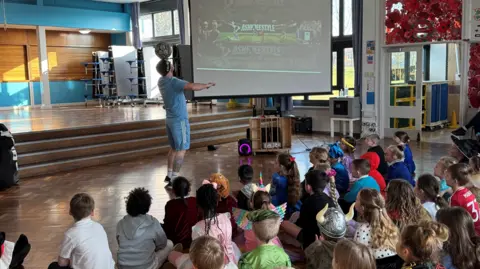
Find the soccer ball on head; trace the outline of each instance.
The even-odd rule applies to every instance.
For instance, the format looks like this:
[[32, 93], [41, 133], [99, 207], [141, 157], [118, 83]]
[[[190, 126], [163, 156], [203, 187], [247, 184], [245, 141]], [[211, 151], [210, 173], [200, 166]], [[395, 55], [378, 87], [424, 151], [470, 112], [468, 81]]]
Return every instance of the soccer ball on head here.
[[155, 47], [155, 54], [161, 59], [168, 59], [172, 53], [172, 49], [171, 45], [165, 42], [159, 42]]

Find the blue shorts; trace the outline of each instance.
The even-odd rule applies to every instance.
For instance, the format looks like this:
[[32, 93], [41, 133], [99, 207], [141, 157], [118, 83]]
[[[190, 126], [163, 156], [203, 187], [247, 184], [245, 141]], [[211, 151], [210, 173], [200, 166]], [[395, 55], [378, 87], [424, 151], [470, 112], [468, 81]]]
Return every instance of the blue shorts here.
[[176, 151], [181, 151], [190, 149], [190, 127], [188, 119], [179, 120], [177, 119], [167, 119], [166, 124], [166, 130], [170, 147]]

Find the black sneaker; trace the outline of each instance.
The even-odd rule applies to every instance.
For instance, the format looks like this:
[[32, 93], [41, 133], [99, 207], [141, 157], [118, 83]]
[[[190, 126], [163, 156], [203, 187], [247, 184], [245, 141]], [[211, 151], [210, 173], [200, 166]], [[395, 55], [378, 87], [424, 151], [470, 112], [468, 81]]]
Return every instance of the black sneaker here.
[[452, 130], [452, 134], [458, 137], [459, 136], [465, 136], [467, 131], [465, 128], [466, 127], [461, 127], [457, 129], [453, 131]]
[[15, 244], [12, 256], [12, 259], [9, 268], [12, 269], [18, 269], [23, 268], [22, 264], [30, 251], [31, 247], [31, 246], [28, 241], [28, 239], [25, 235], [21, 234], [19, 238]]
[[164, 182], [170, 183], [171, 182], [171, 178], [168, 176], [166, 176], [164, 180]]

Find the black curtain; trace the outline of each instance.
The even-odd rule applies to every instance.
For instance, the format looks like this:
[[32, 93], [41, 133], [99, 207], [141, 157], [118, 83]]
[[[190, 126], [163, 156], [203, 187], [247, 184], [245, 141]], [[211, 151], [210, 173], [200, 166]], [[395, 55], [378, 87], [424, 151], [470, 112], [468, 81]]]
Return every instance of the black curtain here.
[[363, 45], [362, 30], [363, 32], [363, 0], [353, 0], [352, 3], [353, 14], [352, 18], [353, 26], [353, 36], [352, 34], [353, 42], [354, 63], [355, 73], [355, 96], [361, 96], [362, 80], [362, 67], [363, 57], [362, 53]]

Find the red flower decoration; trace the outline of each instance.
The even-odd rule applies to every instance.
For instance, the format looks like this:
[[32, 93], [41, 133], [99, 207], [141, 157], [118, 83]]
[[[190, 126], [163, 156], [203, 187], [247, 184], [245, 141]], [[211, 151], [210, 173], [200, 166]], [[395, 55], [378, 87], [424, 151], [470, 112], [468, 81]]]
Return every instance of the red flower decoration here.
[[445, 33], [449, 30], [450, 26], [450, 22], [448, 21], [442, 21], [436, 28], [437, 32], [441, 33]]
[[475, 108], [480, 108], [480, 44], [472, 44], [470, 48], [469, 71], [468, 75], [469, 77], [469, 81], [468, 96], [471, 106]]

